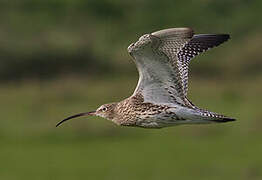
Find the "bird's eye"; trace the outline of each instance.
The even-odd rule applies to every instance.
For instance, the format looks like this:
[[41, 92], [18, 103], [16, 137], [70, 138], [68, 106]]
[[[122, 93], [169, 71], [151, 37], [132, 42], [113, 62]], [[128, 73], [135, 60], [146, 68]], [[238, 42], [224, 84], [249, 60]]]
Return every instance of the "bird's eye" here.
[[105, 112], [107, 109], [107, 107], [104, 107], [100, 110], [103, 112]]

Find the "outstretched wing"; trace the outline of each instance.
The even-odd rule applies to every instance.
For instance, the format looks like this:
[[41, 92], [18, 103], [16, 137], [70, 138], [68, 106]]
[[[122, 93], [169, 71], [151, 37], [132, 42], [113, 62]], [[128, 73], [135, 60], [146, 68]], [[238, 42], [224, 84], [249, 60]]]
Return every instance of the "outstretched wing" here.
[[217, 46], [228, 40], [231, 37], [227, 34], [197, 34], [199, 35], [194, 35], [192, 39], [178, 52], [177, 57], [179, 61], [182, 66], [182, 72], [181, 70], [183, 88], [184, 94], [187, 95], [188, 87], [188, 67], [190, 62], [194, 57], [207, 50]]
[[134, 94], [138, 93], [142, 94], [146, 102], [157, 103], [175, 103], [187, 106], [193, 106], [186, 98], [187, 93], [188, 73], [188, 66], [191, 59], [202, 52], [220, 44], [228, 39], [229, 35], [216, 35], [212, 34], [200, 35], [193, 35], [192, 29], [188, 28], [171, 28], [144, 35], [135, 43], [131, 44], [128, 48], [129, 53], [132, 55], [139, 71], [139, 81]]
[[143, 96], [145, 102], [156, 103], [174, 103], [184, 105], [186, 105], [186, 99], [183, 90], [181, 71], [182, 64], [177, 58], [177, 54], [191, 38], [193, 35], [193, 31], [189, 28], [172, 28], [144, 35], [135, 43], [131, 44], [128, 48], [128, 50], [132, 57], [133, 57], [138, 69], [139, 73], [139, 81], [134, 94], [141, 93]]

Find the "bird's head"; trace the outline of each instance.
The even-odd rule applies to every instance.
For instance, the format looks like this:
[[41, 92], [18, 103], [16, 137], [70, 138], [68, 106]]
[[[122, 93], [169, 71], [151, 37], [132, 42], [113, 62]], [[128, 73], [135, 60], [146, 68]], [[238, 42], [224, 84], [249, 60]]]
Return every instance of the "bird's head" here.
[[57, 127], [66, 121], [67, 121], [74, 118], [82, 116], [97, 116], [105, 118], [111, 120], [114, 118], [115, 108], [117, 103], [111, 103], [109, 104], [105, 104], [100, 106], [97, 110], [93, 111], [87, 112], [76, 114], [65, 119], [59, 122], [56, 126]]
[[96, 110], [94, 114], [97, 116], [105, 118], [110, 120], [113, 119], [115, 111], [116, 103], [109, 103], [111, 104], [106, 104], [102, 105]]

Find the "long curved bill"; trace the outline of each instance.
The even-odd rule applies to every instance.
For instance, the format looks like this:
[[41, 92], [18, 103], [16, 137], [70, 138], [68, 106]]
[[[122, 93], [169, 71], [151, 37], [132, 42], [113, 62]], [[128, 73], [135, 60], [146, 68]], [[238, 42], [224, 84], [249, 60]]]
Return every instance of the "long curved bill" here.
[[92, 111], [90, 112], [86, 112], [77, 114], [69, 117], [59, 122], [56, 126], [57, 127], [66, 121], [67, 121], [74, 118], [82, 116], [92, 115], [96, 115], [95, 114], [96, 111]]

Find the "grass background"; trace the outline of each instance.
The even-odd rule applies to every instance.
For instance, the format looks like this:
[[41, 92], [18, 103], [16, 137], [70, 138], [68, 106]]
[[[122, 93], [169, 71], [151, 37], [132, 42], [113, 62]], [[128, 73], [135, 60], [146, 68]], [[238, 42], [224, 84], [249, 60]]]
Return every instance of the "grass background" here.
[[[120, 77], [110, 81], [103, 79], [79, 79], [74, 81], [70, 78], [51, 82], [29, 82], [18, 85], [10, 84], [0, 88], [1, 100], [1, 116], [2, 120], [0, 142], [1, 146], [0, 153], [1, 160], [0, 169], [0, 179], [138, 179], [191, 179], [195, 177], [199, 179], [261, 179], [262, 160], [260, 153], [262, 149], [261, 140], [261, 113], [260, 108], [261, 96], [256, 96], [261, 92], [262, 88], [257, 88], [258, 79], [247, 83], [230, 82], [232, 81], [209, 82], [193, 78], [190, 89], [191, 99], [200, 106], [217, 112], [221, 112], [235, 117], [238, 121], [232, 123], [222, 124], [187, 126], [182, 126], [157, 130], [149, 130], [137, 128], [118, 127], [103, 119], [93, 117], [75, 119], [58, 128], [54, 128], [57, 122], [67, 116], [75, 113], [94, 109], [103, 102], [117, 101], [131, 93], [136, 82], [136, 78]], [[217, 83], [223, 83], [225, 86], [217, 86]]]
[[[217, 1], [209, 0], [187, 1], [137, 1], [103, 0], [99, 1], [65, 0], [21, 0], [8, 1], [2, 0], [0, 4], [0, 158], [0, 179], [10, 180], [23, 179], [55, 179], [148, 179], [152, 180], [163, 179], [262, 179], [262, 148], [261, 141], [262, 117], [261, 105], [262, 77], [261, 70], [262, 24], [259, 20], [261, 1], [257, 0], [252, 2], [241, 0]], [[217, 48], [195, 58], [190, 65], [189, 96], [193, 103], [200, 107], [237, 118], [236, 122], [221, 124], [183, 126], [154, 130], [135, 128], [119, 127], [104, 119], [94, 117], [74, 119], [55, 129], [55, 124], [67, 116], [80, 112], [90, 111], [105, 103], [118, 101], [132, 94], [138, 79], [136, 68], [126, 50], [127, 46], [143, 34], [164, 28], [190, 26], [198, 33], [230, 33], [231, 40]]]

